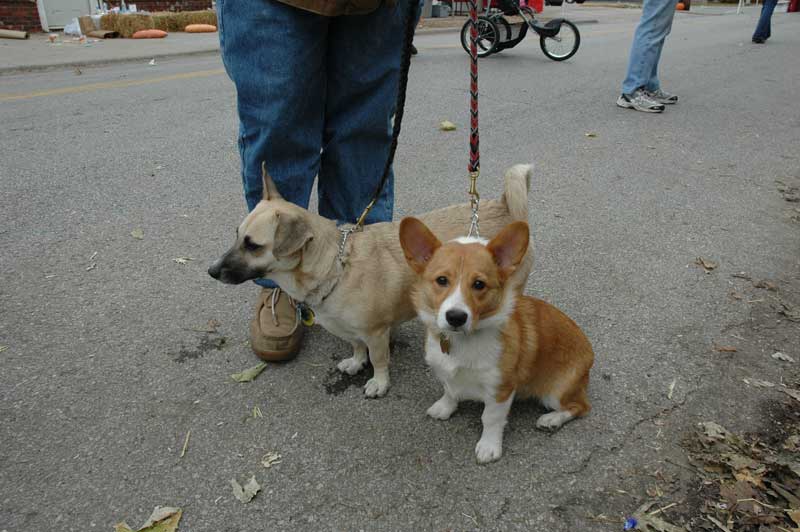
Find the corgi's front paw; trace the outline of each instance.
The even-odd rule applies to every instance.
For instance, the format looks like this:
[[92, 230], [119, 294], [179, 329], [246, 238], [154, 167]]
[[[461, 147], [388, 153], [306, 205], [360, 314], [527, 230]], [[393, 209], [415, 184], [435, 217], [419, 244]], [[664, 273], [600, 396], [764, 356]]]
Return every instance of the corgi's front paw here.
[[499, 459], [502, 455], [502, 442], [485, 438], [481, 438], [477, 444], [475, 450], [477, 461], [480, 463], [488, 463]]
[[371, 398], [383, 397], [387, 393], [389, 386], [389, 378], [376, 375], [367, 382], [364, 389], [365, 396]]
[[341, 361], [337, 366], [338, 370], [342, 372], [350, 375], [354, 375], [361, 371], [365, 365], [365, 361], [359, 360], [355, 357], [351, 357]]
[[446, 396], [445, 395], [427, 409], [427, 415], [435, 419], [446, 420], [453, 414], [457, 407], [457, 403]]
[[565, 423], [573, 418], [572, 413], [565, 411], [555, 411], [543, 415], [539, 417], [536, 423], [536, 428], [552, 431], [556, 431]]

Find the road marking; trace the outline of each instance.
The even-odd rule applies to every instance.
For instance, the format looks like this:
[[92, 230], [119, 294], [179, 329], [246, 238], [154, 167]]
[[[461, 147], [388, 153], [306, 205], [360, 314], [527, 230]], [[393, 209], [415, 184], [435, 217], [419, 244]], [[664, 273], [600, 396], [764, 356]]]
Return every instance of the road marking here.
[[212, 76], [222, 74], [226, 71], [221, 68], [214, 69], [190, 72], [137, 80], [125, 80], [94, 83], [25, 93], [13, 94], [4, 94], [0, 93], [0, 102], [5, 101], [11, 101], [24, 100], [42, 97], [89, 92], [98, 90], [123, 88], [158, 83], [168, 81], [189, 79]]

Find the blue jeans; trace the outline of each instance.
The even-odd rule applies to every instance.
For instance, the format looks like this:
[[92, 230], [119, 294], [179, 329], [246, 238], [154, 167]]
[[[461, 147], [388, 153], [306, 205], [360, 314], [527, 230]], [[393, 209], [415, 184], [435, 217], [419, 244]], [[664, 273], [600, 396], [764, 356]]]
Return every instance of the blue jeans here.
[[[368, 15], [325, 17], [301, 10], [273, 0], [217, 0], [220, 47], [225, 68], [236, 87], [240, 125], [238, 141], [245, 198], [250, 211], [262, 198], [261, 162], [265, 161], [269, 172], [283, 198], [307, 209], [314, 180], [317, 176], [319, 215], [341, 222], [355, 222], [372, 197], [381, 177], [388, 154], [399, 75], [403, 22], [407, 0], [398, 1], [394, 8], [384, 5]], [[392, 220], [394, 198], [393, 178], [392, 174], [365, 223]], [[269, 282], [260, 280], [262, 286], [275, 286]]]
[[768, 39], [771, 35], [771, 18], [774, 10], [777, 4], [777, 0], [764, 0], [759, 20], [752, 38], [764, 40]]
[[628, 96], [640, 88], [650, 91], [656, 91], [660, 89], [660, 83], [657, 75], [659, 62], [664, 42], [671, 29], [675, 10], [678, 0], [644, 0], [640, 22], [636, 30], [631, 50], [627, 74], [622, 86], [622, 93]]

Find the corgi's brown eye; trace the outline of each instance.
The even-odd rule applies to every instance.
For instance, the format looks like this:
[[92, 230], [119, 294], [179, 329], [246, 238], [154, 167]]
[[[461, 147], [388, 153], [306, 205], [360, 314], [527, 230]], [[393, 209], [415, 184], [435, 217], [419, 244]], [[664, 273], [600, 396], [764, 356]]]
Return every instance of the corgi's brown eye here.
[[480, 280], [475, 280], [472, 286], [474, 290], [482, 290], [486, 287], [485, 282], [484, 282]]
[[448, 279], [444, 276], [439, 276], [438, 278], [437, 276], [436, 282], [438, 285], [443, 286], [443, 287], [448, 285]]

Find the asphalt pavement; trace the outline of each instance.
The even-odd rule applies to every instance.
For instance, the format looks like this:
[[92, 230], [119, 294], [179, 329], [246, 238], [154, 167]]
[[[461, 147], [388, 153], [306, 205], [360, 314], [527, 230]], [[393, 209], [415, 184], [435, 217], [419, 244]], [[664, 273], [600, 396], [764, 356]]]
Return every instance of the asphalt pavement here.
[[[593, 412], [552, 435], [534, 430], [540, 406], [526, 402], [513, 407], [501, 462], [476, 465], [473, 448], [480, 434], [480, 407], [468, 404], [446, 423], [425, 418], [441, 389], [422, 361], [423, 328], [415, 321], [399, 327], [392, 344], [392, 388], [382, 400], [363, 399], [364, 376], [346, 379], [334, 371], [349, 346], [319, 328], [311, 328], [300, 356], [292, 363], [270, 365], [254, 382], [239, 384], [228, 376], [258, 363], [246, 342], [256, 287], [223, 285], [206, 276], [206, 266], [228, 247], [245, 210], [241, 192], [234, 89], [216, 54], [162, 58], [153, 67], [142, 61], [0, 75], [0, 532], [111, 530], [119, 520], [139, 526], [157, 504], [183, 508], [181, 530], [225, 532], [260, 530], [527, 530], [552, 532], [621, 530], [624, 517], [648, 500], [657, 503], [670, 523], [683, 524], [697, 511], [696, 484], [682, 443], [699, 421], [716, 421], [733, 430], [764, 431], [774, 424], [776, 408], [796, 408], [779, 389], [745, 385], [744, 377], [796, 386], [798, 365], [771, 358], [776, 350], [800, 360], [798, 325], [784, 314], [800, 302], [800, 213], [791, 189], [800, 185], [800, 116], [796, 102], [800, 76], [800, 15], [775, 13], [772, 38], [762, 47], [749, 42], [758, 12], [750, 7], [742, 16], [678, 14], [661, 61], [662, 84], [681, 99], [660, 116], [615, 107], [638, 11], [618, 8], [599, 23], [582, 27], [582, 49], [564, 64], [548, 61], [533, 38], [480, 63], [482, 195], [499, 196], [504, 169], [516, 163], [537, 163], [529, 209], [537, 261], [527, 291], [556, 304], [584, 328], [597, 354], [590, 387]], [[467, 199], [467, 59], [453, 32], [418, 35], [396, 165], [396, 219]], [[244, 483], [253, 474], [263, 489], [248, 505], [233, 498], [230, 479]], [[280, 462], [266, 469], [260, 461], [270, 451], [281, 454]], [[456, 123], [456, 132], [439, 131], [442, 119]], [[755, 286], [767, 279], [775, 290]]]

